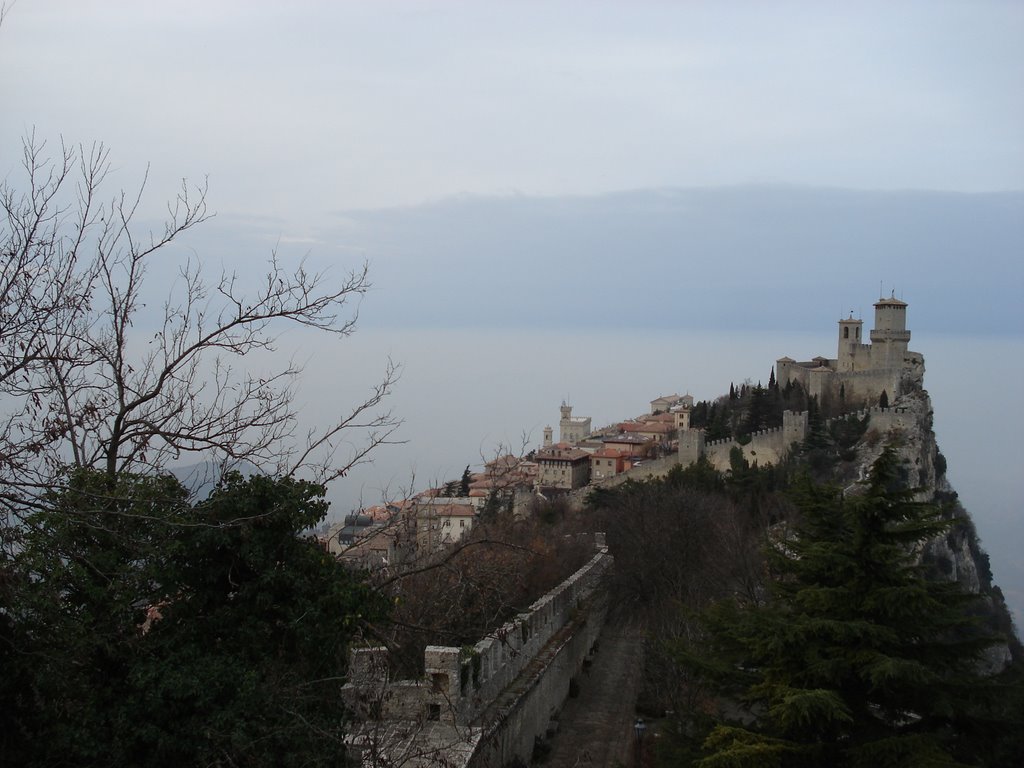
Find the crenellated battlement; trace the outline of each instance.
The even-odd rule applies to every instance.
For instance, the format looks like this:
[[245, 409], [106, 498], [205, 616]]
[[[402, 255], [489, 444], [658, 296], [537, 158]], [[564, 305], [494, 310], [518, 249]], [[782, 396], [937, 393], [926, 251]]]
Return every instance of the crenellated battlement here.
[[[694, 462], [701, 456], [705, 456], [715, 468], [721, 471], [728, 470], [731, 465], [731, 453], [733, 448], [741, 448], [745, 459], [753, 464], [774, 464], [783, 460], [795, 443], [801, 443], [807, 438], [809, 415], [807, 411], [800, 412], [786, 411], [783, 415], [783, 426], [751, 432], [749, 441], [743, 445], [732, 437], [704, 442], [695, 439], [696, 435], [704, 436], [701, 430], [693, 430], [695, 436], [691, 436], [684, 453], [684, 441], [680, 440], [679, 463], [686, 466]], [[915, 417], [912, 409], [900, 406], [883, 407], [876, 406], [849, 412], [841, 416], [826, 420], [826, 427], [853, 416], [859, 419], [870, 417], [870, 423], [873, 428], [883, 431], [910, 429], [913, 425]]]
[[[521, 752], [520, 742], [532, 746], [533, 730], [546, 728], [548, 715], [568, 692], [568, 679], [560, 680], [565, 674], [576, 675], [603, 622], [603, 607], [593, 616], [593, 605], [613, 560], [601, 533], [595, 534], [596, 553], [586, 564], [522, 612], [474, 644], [466, 647], [427, 646], [424, 651], [424, 678], [413, 680], [390, 680], [387, 649], [382, 647], [353, 649], [350, 654], [349, 681], [341, 691], [350, 707], [365, 724], [362, 734], [368, 739], [387, 723], [436, 723], [467, 736], [474, 746], [467, 755], [468, 761], [478, 740], [509, 742], [511, 753]], [[523, 697], [540, 694], [546, 701], [545, 706], [523, 706]], [[501, 731], [513, 712], [521, 719], [511, 735]], [[518, 684], [530, 667], [532, 679], [520, 694]], [[548, 667], [557, 668], [546, 682]], [[531, 718], [529, 726], [523, 724], [522, 717]], [[561, 696], [557, 702], [546, 702], [550, 698]], [[361, 736], [351, 742], [358, 748]]]
[[851, 316], [840, 320], [836, 358], [817, 357], [801, 363], [785, 356], [776, 361], [776, 374], [779, 385], [798, 384], [811, 396], [817, 397], [820, 402], [842, 397], [848, 402], [876, 403], [884, 391], [891, 399], [920, 386], [923, 375], [923, 357], [908, 350], [911, 333], [906, 327], [907, 304], [893, 296], [875, 302], [874, 328], [870, 333], [870, 343], [863, 343], [861, 329], [862, 321]]

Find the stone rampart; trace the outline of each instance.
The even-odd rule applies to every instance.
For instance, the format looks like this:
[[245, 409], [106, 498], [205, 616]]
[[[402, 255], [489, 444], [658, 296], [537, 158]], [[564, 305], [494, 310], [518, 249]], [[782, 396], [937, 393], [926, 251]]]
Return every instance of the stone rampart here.
[[522, 613], [476, 644], [469, 659], [462, 662], [470, 667], [470, 673], [462, 676], [466, 683], [461, 691], [463, 702], [461, 712], [462, 722], [468, 722], [484, 711], [519, 675], [556, 633], [564, 627], [582, 603], [592, 595], [613, 560], [605, 546], [582, 568], [537, 601], [526, 612]]
[[826, 426], [831, 426], [834, 422], [844, 421], [852, 416], [863, 420], [866, 415], [870, 417], [868, 428], [886, 432], [893, 430], [905, 430], [914, 426], [916, 417], [911, 409], [902, 406], [886, 407], [885, 408], [877, 406], [852, 412], [826, 420]]
[[705, 447], [705, 455], [713, 467], [720, 471], [728, 470], [730, 466], [730, 455], [733, 446], [742, 448], [744, 458], [752, 464], [766, 465], [779, 463], [785, 456], [793, 441], [786, 442], [787, 430], [781, 427], [751, 432], [749, 443], [742, 444], [730, 438], [708, 442]]
[[568, 694], [570, 677], [578, 673], [604, 619], [603, 602], [595, 599], [602, 592], [603, 578], [613, 561], [601, 534], [595, 534], [596, 553], [586, 564], [528, 608], [471, 647], [428, 646], [424, 652], [424, 678], [419, 680], [390, 680], [386, 648], [356, 648], [350, 653], [349, 680], [342, 692], [350, 709], [365, 722], [350, 742], [359, 748], [360, 734], [387, 731], [381, 723], [400, 723], [406, 731], [436, 740], [437, 727], [446, 727], [464, 742], [477, 745], [470, 765], [489, 765], [491, 757], [501, 756], [500, 766], [517, 756], [528, 763], [534, 737], [542, 734]]

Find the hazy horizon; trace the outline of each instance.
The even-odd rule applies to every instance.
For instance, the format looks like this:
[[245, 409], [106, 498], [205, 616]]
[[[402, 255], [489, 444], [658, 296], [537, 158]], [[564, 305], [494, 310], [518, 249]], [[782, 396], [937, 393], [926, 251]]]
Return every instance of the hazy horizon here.
[[357, 335], [337, 343], [291, 331], [280, 338], [280, 355], [309, 362], [301, 390], [307, 423], [358, 403], [392, 356], [407, 367], [391, 403], [410, 443], [380, 450], [376, 474], [351, 476], [333, 489], [334, 511], [409, 476], [457, 475], [482, 452], [553, 420], [563, 397], [599, 422], [638, 414], [652, 397], [678, 387], [711, 398], [743, 378], [765, 378], [777, 356], [832, 355], [835, 322], [851, 310], [870, 324], [874, 300], [893, 291], [909, 303], [910, 348], [925, 354], [940, 443], [949, 460], [951, 478], [974, 517], [1019, 621], [1024, 603], [1018, 429], [1024, 277], [1024, 4], [990, 0], [714, 2], [529, 2], [442, 0], [139, 3], [126, 0], [22, 0], [7, 4], [0, 35], [0, 178], [17, 186], [24, 137], [58, 148], [105, 142], [111, 151], [110, 196], [148, 181], [139, 219], [163, 217], [183, 177], [208, 186], [208, 207], [218, 215], [168, 250], [149, 272], [146, 300], [158, 302], [186, 257], [254, 282], [275, 248], [283, 265], [329, 269], [334, 276], [369, 261], [373, 288], [362, 301]]

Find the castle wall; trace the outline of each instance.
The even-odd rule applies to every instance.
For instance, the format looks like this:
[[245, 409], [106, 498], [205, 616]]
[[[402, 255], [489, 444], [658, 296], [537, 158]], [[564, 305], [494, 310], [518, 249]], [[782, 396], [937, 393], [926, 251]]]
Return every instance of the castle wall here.
[[[604, 602], [597, 599], [604, 575], [613, 562], [601, 534], [596, 534], [598, 551], [589, 562], [515, 618], [475, 644], [469, 654], [455, 647], [429, 646], [424, 650], [424, 679], [389, 681], [386, 648], [353, 649], [350, 655], [349, 681], [341, 691], [351, 709], [365, 721], [362, 734], [385, 730], [387, 722], [413, 724], [425, 741], [436, 736], [426, 724], [447, 728], [449, 733], [480, 738], [469, 766], [502, 766], [517, 756], [528, 764], [536, 736], [545, 734], [551, 718], [568, 696], [569, 680], [578, 673], [599, 632], [604, 619]], [[437, 756], [424, 753], [426, 766]], [[533, 661], [542, 661], [524, 674]], [[359, 747], [358, 735], [352, 745]]]
[[781, 388], [789, 382], [799, 383], [809, 395], [818, 397], [820, 402], [827, 400], [837, 403], [842, 389], [845, 402], [852, 404], [877, 404], [883, 390], [891, 400], [908, 389], [907, 381], [921, 381], [923, 377], [923, 358], [917, 353], [907, 352], [902, 365], [895, 368], [867, 368], [863, 370], [836, 371], [803, 367], [811, 363], [777, 363], [777, 380]]
[[613, 560], [605, 546], [582, 568], [533, 604], [527, 611], [498, 629], [494, 634], [479, 641], [473, 648], [481, 659], [478, 683], [474, 681], [474, 691], [463, 691], [470, 698], [460, 715], [466, 722], [482, 712], [522, 671], [537, 654], [568, 621], [579, 602], [589, 597]]
[[684, 456], [682, 434], [680, 438], [679, 463], [685, 466], [696, 462], [700, 455], [706, 456], [709, 462], [716, 470], [723, 471], [730, 469], [730, 454], [733, 447], [740, 447], [746, 460], [752, 464], [756, 463], [761, 466], [782, 462], [794, 443], [799, 443], [806, 439], [808, 420], [807, 412], [784, 411], [783, 416], [783, 427], [762, 430], [752, 434], [749, 443], [744, 445], [730, 438], [704, 443], [702, 431], [690, 430], [700, 439], [691, 441], [701, 449], [697, 452], [688, 446]]
[[678, 459], [679, 463], [685, 466], [695, 463], [704, 452], [705, 448], [705, 439], [703, 430], [697, 430], [689, 429], [680, 432], [678, 442]]
[[592, 653], [606, 615], [606, 603], [590, 605], [585, 618], [574, 620], [573, 631], [557, 639], [542, 670], [516, 683], [521, 690], [506, 705], [496, 708], [493, 721], [484, 729], [478, 748], [469, 763], [469, 768], [501, 768], [519, 760], [524, 764], [530, 764], [536, 738], [546, 734], [554, 717], [562, 707], [568, 695], [572, 679], [581, 673], [584, 660]]
[[798, 442], [803, 439], [786, 442], [787, 431], [781, 427], [752, 433], [750, 442], [743, 445], [732, 439], [715, 440], [707, 444], [705, 455], [713, 467], [721, 472], [731, 469], [730, 456], [733, 446], [742, 448], [744, 458], [752, 465], [756, 463], [760, 466], [780, 463], [785, 457], [793, 442]]

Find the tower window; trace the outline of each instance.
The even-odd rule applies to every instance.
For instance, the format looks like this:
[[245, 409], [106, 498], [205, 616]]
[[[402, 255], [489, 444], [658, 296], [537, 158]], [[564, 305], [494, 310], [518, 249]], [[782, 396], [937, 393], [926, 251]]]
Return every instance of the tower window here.
[[844, 338], [847, 339], [849, 338], [849, 327], [845, 325], [844, 330]]

